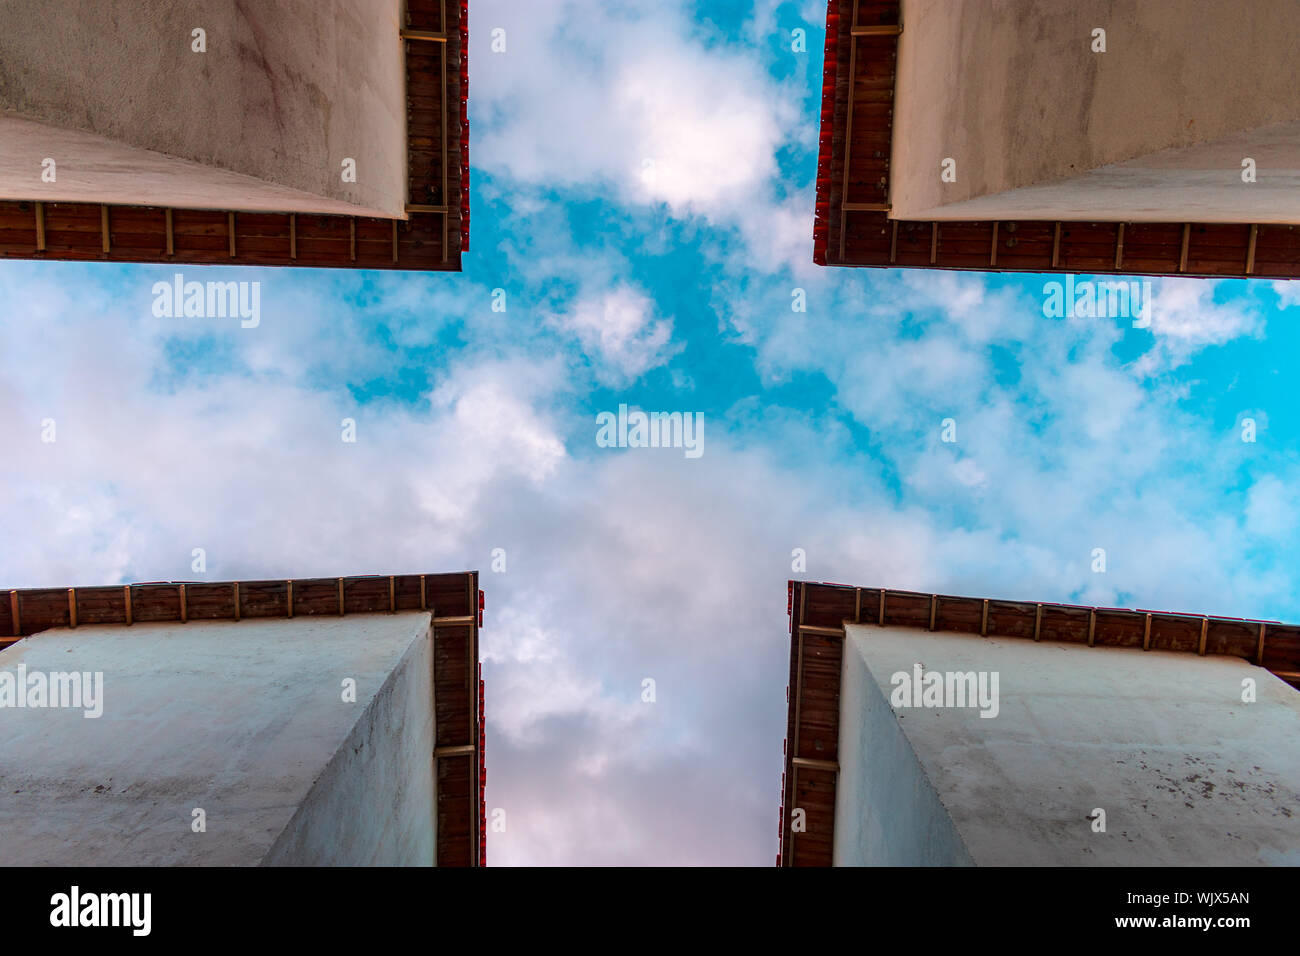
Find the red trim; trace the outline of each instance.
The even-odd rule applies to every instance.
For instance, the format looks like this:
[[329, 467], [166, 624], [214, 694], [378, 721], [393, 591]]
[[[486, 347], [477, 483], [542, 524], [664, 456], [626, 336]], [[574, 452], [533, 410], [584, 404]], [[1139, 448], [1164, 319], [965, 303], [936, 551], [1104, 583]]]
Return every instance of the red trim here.
[[460, 197], [461, 251], [469, 251], [470, 205], [469, 129], [467, 104], [468, 98], [468, 0], [461, 0], [460, 7], [459, 33], [460, 37], [460, 82], [459, 87], [461, 165]]
[[826, 265], [830, 208], [831, 171], [833, 159], [834, 118], [838, 62], [840, 0], [828, 0], [824, 57], [821, 119], [816, 184], [815, 216], [813, 233], [814, 245], [813, 261], [816, 265]]
[[482, 667], [481, 662], [478, 666], [479, 684], [479, 692], [478, 709], [480, 733], [479, 738], [479, 789], [480, 811], [480, 829], [479, 866], [487, 866], [487, 838], [485, 793], [486, 783], [485, 738], [485, 697], [484, 692], [485, 684], [482, 678]]

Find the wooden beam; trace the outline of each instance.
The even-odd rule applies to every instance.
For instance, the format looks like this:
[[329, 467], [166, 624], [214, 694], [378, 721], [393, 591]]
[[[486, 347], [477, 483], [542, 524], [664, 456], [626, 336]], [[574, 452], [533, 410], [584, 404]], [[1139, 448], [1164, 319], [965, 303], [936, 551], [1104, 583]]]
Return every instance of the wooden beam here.
[[404, 207], [407, 213], [415, 213], [448, 214], [449, 210], [446, 205], [432, 205], [408, 204]]
[[447, 38], [445, 34], [432, 31], [402, 29], [399, 32], [401, 39], [420, 41], [443, 43], [447, 43]]
[[231, 210], [227, 215], [228, 236], [229, 258], [236, 258], [235, 216], [235, 213]]
[[76, 628], [77, 624], [77, 609], [76, 588], [68, 588], [69, 624], [69, 628]]
[[1198, 650], [1198, 654], [1203, 657], [1206, 653], [1208, 631], [1208, 617], [1202, 618], [1202, 623]]
[[350, 237], [350, 261], [356, 261], [356, 221], [355, 217], [349, 217]]
[[232, 582], [232, 603], [234, 610], [234, 620], [237, 621], [240, 619], [240, 595], [239, 582]]
[[[851, 26], [851, 37], [870, 36], [897, 36], [901, 35], [903, 28], [901, 24], [888, 24], [884, 25], [873, 25]], [[856, 24], [856, 3], [855, 6], [855, 19]]]
[[109, 209], [107, 205], [101, 204], [101, 229], [102, 251], [107, 254], [111, 251], [110, 234]]
[[937, 263], [937, 247], [939, 226], [937, 220], [932, 223], [932, 230], [930, 254], [930, 264], [933, 265]]
[[854, 623], [856, 624], [860, 622], [861, 612], [862, 588], [855, 588], [855, 608]]
[[[444, 44], [441, 50], [440, 60], [441, 82], [441, 163], [442, 183], [441, 200], [444, 207], [450, 205], [449, 182], [448, 111], [447, 106], [447, 48]], [[450, 240], [448, 219], [445, 211], [442, 222], [442, 257], [444, 262], [448, 261]], [[446, 30], [446, 0], [440, 0], [440, 25]]]
[[1059, 268], [1059, 260], [1060, 242], [1062, 225], [1060, 221], [1056, 221], [1054, 229], [1054, 234], [1051, 266], [1054, 270]]
[[879, 626], [883, 627], [885, 622], [886, 590], [882, 588], [880, 590], [879, 603], [879, 618], [878, 622]]
[[398, 221], [394, 218], [391, 225], [391, 246], [392, 262], [398, 264], [398, 253], [399, 249], [398, 238]]
[[929, 625], [929, 629], [932, 633], [935, 629], [938, 603], [938, 594], [932, 594], [930, 604]]
[[389, 577], [389, 612], [394, 614], [396, 610], [395, 599], [395, 576], [391, 575]]
[[[452, 745], [434, 748], [433, 757], [439, 758], [468, 755], [472, 755], [476, 752], [476, 748], [474, 744], [468, 744], [464, 745]], [[477, 707], [477, 697], [475, 696], [474, 706]]]
[[892, 220], [890, 254], [890, 263], [894, 264], [896, 261], [897, 241], [899, 224], [898, 220]]
[[819, 760], [810, 758], [793, 757], [792, 762], [795, 766], [806, 769], [810, 769], [826, 771], [838, 773], [839, 769], [838, 763], [834, 761]]
[[46, 234], [45, 229], [44, 206], [44, 202], [35, 202], [35, 209], [36, 239], [36, 251], [46, 251]]
[[988, 631], [988, 619], [989, 603], [988, 599], [984, 599], [982, 608], [981, 629], [980, 633], [982, 637], [987, 637]]
[[861, 202], [842, 202], [841, 207], [843, 211], [852, 212], [889, 212], [891, 209], [891, 204], [887, 203]]
[[1250, 275], [1254, 272], [1258, 224], [1252, 224], [1249, 231], [1248, 245], [1245, 274]]
[[1148, 612], [1145, 616], [1143, 650], [1147, 652], [1150, 648], [1150, 639], [1152, 619], [1152, 614]]
[[1090, 647], [1095, 646], [1095, 635], [1096, 611], [1093, 607], [1089, 612], [1088, 645]]
[[132, 590], [130, 584], [123, 587], [124, 594], [125, 616], [125, 625], [131, 626], [133, 621]]
[[171, 208], [166, 208], [165, 213], [166, 256], [174, 256], [174, 241], [173, 212]]
[[1043, 608], [1042, 603], [1036, 605], [1035, 619], [1033, 640], [1037, 642], [1041, 640], [1041, 624]]
[[187, 622], [187, 609], [186, 586], [180, 583], [178, 590], [180, 613], [180, 619], [182, 623]]
[[1122, 267], [1125, 229], [1125, 223], [1119, 222], [1117, 232], [1117, 237], [1114, 267], [1118, 272]]
[[[848, 191], [850, 174], [856, 67], [856, 53], [857, 47], [855, 38], [851, 35], [846, 114], [846, 126], [844, 144], [843, 171], [840, 198], [841, 204], [839, 230], [839, 246], [838, 261], [842, 263], [845, 259]], [[858, 0], [854, 0], [850, 23], [851, 28], [857, 23], [858, 7]]]
[[428, 611], [427, 602], [426, 576], [422, 574], [420, 576], [420, 588], [421, 610]]
[[798, 630], [802, 633], [812, 634], [822, 636], [843, 637], [844, 633], [843, 628], [837, 628], [820, 626], [806, 625], [800, 624]]
[[338, 612], [339, 616], [344, 616], [345, 612], [344, 577], [339, 577], [337, 581], [337, 596]]
[[990, 267], [995, 267], [997, 262], [997, 254], [999, 227], [999, 221], [993, 221], [992, 231], [990, 253]]
[[473, 624], [477, 621], [477, 617], [472, 615], [470, 616], [460, 616], [434, 617], [432, 623], [438, 626], [461, 626]]
[[20, 636], [21, 630], [20, 620], [21, 616], [20, 611], [20, 596], [17, 590], [10, 590], [10, 605], [12, 632], [15, 637]]
[[296, 260], [297, 256], [296, 229], [296, 213], [290, 213], [289, 222], [290, 252], [290, 258]]
[[1266, 624], [1260, 623], [1259, 630], [1255, 664], [1262, 666], [1264, 654], [1266, 628]]
[[287, 617], [292, 619], [294, 608], [293, 583], [292, 579], [286, 580], [286, 591]]
[[1183, 226], [1181, 246], [1179, 266], [1179, 273], [1186, 272], [1190, 240], [1191, 223], [1184, 223]]

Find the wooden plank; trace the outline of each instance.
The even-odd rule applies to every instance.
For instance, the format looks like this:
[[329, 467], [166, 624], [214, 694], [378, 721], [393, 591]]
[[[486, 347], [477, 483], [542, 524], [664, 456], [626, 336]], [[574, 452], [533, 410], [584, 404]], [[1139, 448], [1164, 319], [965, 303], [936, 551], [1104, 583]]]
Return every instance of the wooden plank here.
[[[857, 43], [851, 35], [850, 40], [850, 49], [844, 147], [843, 170], [840, 197], [841, 204], [839, 230], [839, 261], [845, 261], [846, 235], [847, 223], [846, 219], [851, 159], [851, 151], [854, 110], [854, 94], [856, 82], [856, 65]], [[850, 24], [857, 24], [858, 0], [854, 0]]]

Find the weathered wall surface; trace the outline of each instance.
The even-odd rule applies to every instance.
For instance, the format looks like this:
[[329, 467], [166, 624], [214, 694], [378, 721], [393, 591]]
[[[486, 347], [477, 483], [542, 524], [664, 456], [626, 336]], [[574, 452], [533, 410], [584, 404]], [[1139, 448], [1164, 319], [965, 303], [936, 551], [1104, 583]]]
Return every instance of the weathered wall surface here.
[[[1300, 222], [1300, 87], [1292, 80], [1300, 64], [1300, 6], [1290, 0], [1253, 0], [1248, 4], [1224, 4], [1214, 0], [1088, 0], [1048, 4], [1026, 0], [902, 0], [904, 30], [899, 43], [890, 192], [893, 216], [906, 219], [1016, 218], [1163, 221]], [[1240, 162], [1246, 155], [1256, 160], [1260, 173], [1255, 184], [1242, 183]], [[941, 183], [940, 164], [945, 157], [957, 160], [957, 182]], [[1106, 53], [1092, 52], [1092, 30], [1106, 30]], [[999, 195], [1029, 187], [1040, 187], [1028, 195]]]
[[412, 643], [362, 717], [263, 860], [263, 865], [383, 865], [426, 866], [434, 864], [436, 853], [436, 802], [432, 754], [434, 749], [432, 637]]
[[867, 668], [859, 635], [849, 636], [842, 660], [840, 704], [839, 771], [837, 782], [833, 862], [837, 866], [943, 866], [972, 865], [972, 861], [952, 821], [903, 732], [886, 699]]
[[[0, 197], [24, 199], [98, 199], [76, 187], [88, 177], [102, 182], [118, 202], [245, 209], [226, 190], [229, 180], [178, 164], [171, 172], [194, 180], [180, 202], [158, 192], [153, 172], [132, 185], [131, 149], [143, 150], [352, 206], [355, 213], [403, 217], [406, 186], [405, 97], [398, 0], [320, 0], [316, 2], [200, 0], [178, 5], [170, 0], [105, 0], [95, 3], [50, 4], [41, 0], [5, 0], [0, 5], [0, 111], [66, 132], [43, 149], [39, 138], [0, 138]], [[65, 188], [39, 181], [40, 166], [29, 167], [32, 152], [55, 158], [67, 173]], [[343, 183], [340, 164], [346, 156], [357, 160], [357, 182]], [[193, 29], [206, 30], [207, 53], [191, 51]], [[332, 204], [314, 210], [334, 213]]]
[[[1126, 865], [1175, 866], [1300, 864], [1300, 694], [1265, 670], [1235, 658], [921, 632], [914, 629], [849, 626], [849, 650], [863, 664], [845, 668], [840, 731], [863, 717], [846, 709], [867, 692], [856, 684], [870, 680], [885, 701], [892, 690], [891, 676], [922, 663], [926, 671], [998, 672], [1000, 709], [994, 718], [981, 717], [978, 708], [899, 708], [892, 719], [977, 865]], [[870, 797], [875, 778], [907, 764], [885, 747], [878, 763], [868, 735], [857, 738], [858, 756], [840, 747], [841, 778], [855, 779], [854, 759], [866, 766], [865, 780], [846, 789]], [[850, 817], [866, 818], [877, 810], [845, 797], [836, 807], [837, 852], [841, 825], [853, 827]], [[1094, 832], [1091, 817], [1098, 807], [1106, 812], [1106, 832]], [[1257, 701], [1242, 702], [1243, 681], [1256, 682]], [[930, 816], [898, 817], [912, 832]]]
[[[421, 611], [397, 614], [119, 626], [85, 626], [37, 633], [0, 653], [0, 672], [100, 671], [103, 675], [103, 716], [88, 719], [80, 709], [0, 708], [0, 865], [253, 865], [272, 857], [278, 862], [432, 862], [430, 615]], [[190, 829], [196, 807], [206, 813], [206, 833]], [[356, 703], [344, 702], [342, 681], [356, 680]]]

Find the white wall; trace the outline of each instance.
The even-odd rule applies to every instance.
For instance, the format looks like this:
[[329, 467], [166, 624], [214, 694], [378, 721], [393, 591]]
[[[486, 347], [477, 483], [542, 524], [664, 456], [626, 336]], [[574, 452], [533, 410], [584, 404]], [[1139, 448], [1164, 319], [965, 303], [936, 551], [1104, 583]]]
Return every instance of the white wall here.
[[[1266, 671], [1235, 658], [1053, 643], [861, 625], [848, 627], [843, 673], [835, 845], [837, 863], [936, 862], [961, 856], [949, 839], [945, 816], [976, 865], [1300, 865], [1300, 693]], [[885, 708], [895, 672], [911, 672], [918, 661], [929, 671], [996, 671], [999, 676], [999, 714], [985, 719], [977, 708]], [[1106, 832], [1094, 832], [1090, 818], [1097, 807], [1106, 811]], [[1241, 701], [1245, 678], [1257, 683], [1257, 702]]]
[[[104, 676], [104, 715], [87, 720], [81, 710], [0, 708], [0, 865], [247, 865], [260, 863], [433, 863], [432, 699], [430, 614], [412, 613], [123, 626], [88, 626], [37, 633], [0, 653], [0, 671], [101, 671]], [[206, 812], [206, 833], [191, 832], [193, 808]], [[356, 703], [343, 702], [342, 681], [356, 680]]]

